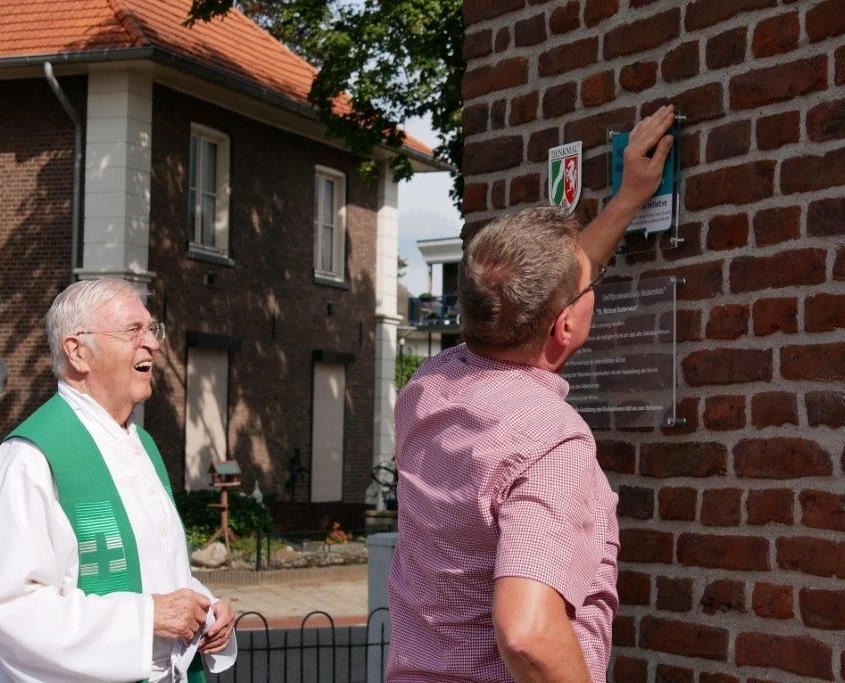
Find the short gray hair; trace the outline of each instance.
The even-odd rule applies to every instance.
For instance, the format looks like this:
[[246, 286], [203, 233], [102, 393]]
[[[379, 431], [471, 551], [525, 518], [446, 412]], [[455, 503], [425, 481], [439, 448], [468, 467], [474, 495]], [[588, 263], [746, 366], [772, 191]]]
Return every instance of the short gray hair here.
[[[48, 342], [51, 352], [53, 375], [60, 380], [67, 375], [67, 359], [61, 342], [64, 338], [90, 328], [96, 311], [114, 299], [133, 296], [138, 297], [142, 294], [131, 282], [116, 278], [102, 278], [102, 279], [78, 281], [70, 285], [55, 298], [45, 317], [45, 324]], [[84, 342], [89, 348], [96, 349], [96, 341], [92, 338]]]
[[581, 275], [581, 264], [578, 258], [580, 223], [557, 207], [536, 207], [496, 219], [476, 233], [465, 247], [459, 277], [459, 294], [463, 337], [469, 347], [534, 352], [541, 349], [552, 323], [566, 300], [576, 293]]

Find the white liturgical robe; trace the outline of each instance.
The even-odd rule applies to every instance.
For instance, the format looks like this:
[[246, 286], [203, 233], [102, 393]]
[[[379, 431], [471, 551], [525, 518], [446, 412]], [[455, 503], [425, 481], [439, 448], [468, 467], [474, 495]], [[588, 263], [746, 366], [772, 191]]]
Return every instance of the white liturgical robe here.
[[[60, 382], [59, 391], [91, 434], [113, 478], [136, 539], [144, 594], [114, 593], [102, 596], [86, 595], [77, 588], [78, 554], [76, 537], [58, 501], [49, 465], [39, 450], [26, 440], [12, 439], [0, 445], [0, 683], [10, 681], [49, 683], [149, 680], [153, 682], [171, 680], [171, 656], [176, 640], [153, 636], [153, 594], [164, 594], [186, 587], [211, 597], [210, 592], [192, 576], [181, 521], [140, 441], [133, 423], [125, 430], [91, 398]], [[206, 656], [206, 663], [213, 672], [223, 671], [234, 663], [236, 648], [234, 635], [223, 653]]]

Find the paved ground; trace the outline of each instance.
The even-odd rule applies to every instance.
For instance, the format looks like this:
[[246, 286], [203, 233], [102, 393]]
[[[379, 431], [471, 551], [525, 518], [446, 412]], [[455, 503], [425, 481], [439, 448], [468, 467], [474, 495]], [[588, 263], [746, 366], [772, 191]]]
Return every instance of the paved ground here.
[[[303, 617], [314, 611], [323, 611], [330, 615], [336, 625], [366, 624], [368, 611], [367, 564], [356, 564], [317, 568], [280, 570], [261, 573], [259, 578], [254, 572], [198, 571], [195, 575], [212, 590], [216, 596], [229, 599], [236, 613], [259, 612], [267, 621], [269, 626], [275, 628], [297, 627], [301, 625]], [[239, 627], [259, 627], [263, 625], [259, 618], [249, 615], [239, 623]], [[315, 627], [327, 622], [325, 617], [311, 617], [307, 623]]]

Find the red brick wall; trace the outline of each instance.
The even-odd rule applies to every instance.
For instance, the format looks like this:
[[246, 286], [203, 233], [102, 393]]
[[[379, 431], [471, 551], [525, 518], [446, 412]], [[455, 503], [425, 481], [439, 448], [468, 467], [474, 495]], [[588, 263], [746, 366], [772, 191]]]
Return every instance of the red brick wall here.
[[842, 492], [845, 431], [845, 200], [845, 4], [840, 0], [650, 0], [466, 0], [465, 4], [467, 72], [463, 83], [467, 233], [503, 211], [547, 203], [547, 149], [552, 146], [582, 139], [585, 149], [585, 190], [579, 211], [589, 219], [608, 192], [606, 131], [609, 125], [629, 122], [670, 100], [685, 113], [680, 247], [671, 249], [665, 238], [649, 253], [616, 257], [615, 274], [634, 278], [674, 273], [687, 279], [678, 292], [679, 411], [687, 425], [658, 431], [598, 432], [599, 458], [620, 496], [621, 556], [619, 587], [623, 604], [615, 626], [610, 678], [617, 681], [777, 681], [842, 679], [845, 667], [842, 632], [845, 627], [845, 497]]
[[[8, 367], [9, 377], [5, 393], [0, 400], [0, 436], [4, 435], [55, 391], [55, 381], [51, 373], [48, 348], [42, 320], [56, 294], [71, 282], [71, 215], [73, 179], [74, 126], [44, 78], [20, 81], [0, 81], [0, 356]], [[87, 78], [60, 78], [60, 83], [85, 124]]]
[[[362, 503], [372, 467], [373, 430], [376, 188], [361, 181], [356, 174], [357, 161], [346, 153], [264, 125], [156, 85], [154, 100], [150, 269], [157, 273], [152, 308], [167, 318], [168, 338], [164, 362], [159, 363], [156, 397], [147, 408], [147, 427], [157, 437], [176, 483], [183, 480], [186, 332], [201, 332], [241, 339], [240, 349], [230, 354], [228, 442], [230, 454], [241, 463], [249, 489], [256, 476], [264, 493], [284, 496], [289, 459], [298, 447], [304, 465], [309, 466], [311, 439], [312, 353], [317, 350], [353, 355], [355, 359], [347, 368], [344, 462], [344, 501]], [[203, 124], [230, 135], [231, 150], [230, 253], [236, 264], [232, 267], [185, 258], [188, 240], [186, 179], [191, 122]], [[320, 285], [313, 282], [313, 196], [315, 163], [347, 172], [348, 220], [348, 290]]]

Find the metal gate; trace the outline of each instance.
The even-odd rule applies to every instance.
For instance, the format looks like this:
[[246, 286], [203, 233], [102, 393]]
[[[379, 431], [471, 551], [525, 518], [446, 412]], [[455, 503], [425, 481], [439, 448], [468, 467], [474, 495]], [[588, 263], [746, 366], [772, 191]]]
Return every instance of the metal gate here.
[[[382, 683], [389, 641], [389, 613], [387, 608], [380, 608], [369, 614], [366, 625], [350, 626], [337, 626], [330, 615], [321, 611], [310, 612], [296, 628], [270, 628], [267, 621], [259, 612], [248, 612], [239, 616], [234, 626], [238, 642], [238, 656], [234, 668], [220, 674], [207, 674], [210, 683]], [[258, 627], [244, 628], [244, 619], [259, 623]]]

